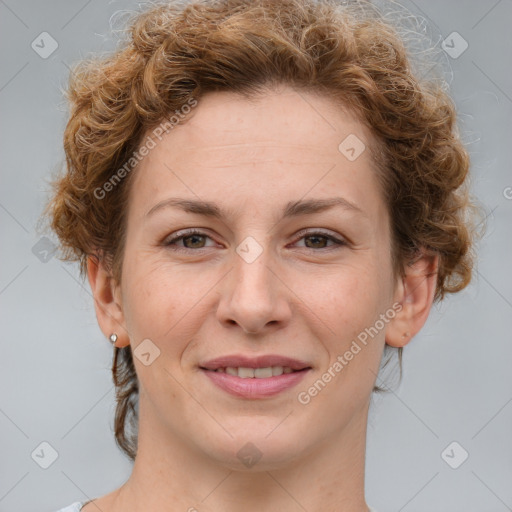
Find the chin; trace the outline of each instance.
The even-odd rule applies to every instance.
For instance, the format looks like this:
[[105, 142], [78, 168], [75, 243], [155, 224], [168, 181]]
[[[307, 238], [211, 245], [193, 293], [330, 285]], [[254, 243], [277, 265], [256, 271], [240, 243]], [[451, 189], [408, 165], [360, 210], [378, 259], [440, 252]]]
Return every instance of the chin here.
[[298, 451], [297, 447], [305, 448], [304, 436], [299, 433], [292, 433], [289, 427], [278, 432], [279, 428], [275, 430], [276, 424], [274, 421], [272, 428], [266, 429], [262, 432], [258, 429], [251, 429], [241, 424], [238, 429], [234, 428], [228, 430], [233, 437], [225, 436], [214, 441], [214, 446], [203, 447], [204, 451], [221, 465], [233, 471], [266, 471], [286, 468], [302, 455], [303, 450]]

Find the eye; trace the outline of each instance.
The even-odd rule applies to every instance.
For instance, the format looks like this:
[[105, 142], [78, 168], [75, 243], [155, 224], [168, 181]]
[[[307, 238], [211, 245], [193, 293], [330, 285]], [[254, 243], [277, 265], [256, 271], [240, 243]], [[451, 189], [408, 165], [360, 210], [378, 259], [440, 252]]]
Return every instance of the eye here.
[[[162, 243], [167, 247], [171, 247], [175, 250], [181, 251], [185, 250], [203, 249], [211, 246], [205, 246], [206, 239], [213, 240], [208, 235], [196, 229], [190, 229], [183, 232], [179, 232], [176, 236], [167, 239]], [[303, 235], [297, 240], [305, 240], [304, 248], [311, 249], [327, 249], [332, 247], [348, 245], [346, 241], [338, 238], [330, 234], [319, 231], [311, 231], [309, 232], [300, 232], [299, 235]], [[308, 239], [312, 244], [307, 245]], [[331, 241], [331, 246], [326, 245]], [[181, 241], [184, 245], [178, 245]]]
[[[176, 250], [202, 249], [208, 247], [204, 245], [205, 239], [212, 239], [207, 235], [199, 230], [191, 229], [182, 232], [176, 236], [167, 239], [162, 243], [166, 246], [176, 246], [172, 248]], [[177, 242], [183, 242], [184, 246], [179, 246]]]
[[[324, 249], [328, 248], [327, 243], [332, 241], [332, 245], [329, 247], [338, 246], [342, 246], [347, 245], [346, 241], [338, 238], [330, 234], [319, 231], [314, 231], [310, 232], [302, 232], [298, 234], [303, 236], [298, 240], [305, 240], [305, 244], [303, 247], [310, 249]], [[307, 240], [311, 241], [310, 245], [307, 245]]]

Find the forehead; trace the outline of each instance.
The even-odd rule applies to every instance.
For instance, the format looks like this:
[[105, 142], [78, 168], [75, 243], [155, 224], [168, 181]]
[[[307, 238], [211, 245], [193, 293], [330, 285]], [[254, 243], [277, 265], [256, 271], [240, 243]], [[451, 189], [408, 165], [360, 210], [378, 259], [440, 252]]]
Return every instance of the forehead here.
[[264, 95], [251, 99], [229, 92], [208, 93], [202, 98], [190, 117], [173, 135], [175, 149], [179, 146], [181, 155], [189, 159], [194, 157], [203, 158], [207, 153], [210, 163], [215, 163], [218, 151], [212, 153], [211, 148], [222, 149], [222, 153], [230, 152], [241, 154], [252, 149], [256, 156], [260, 154], [258, 147], [274, 148], [293, 149], [301, 156], [309, 154], [316, 159], [320, 154], [328, 158], [337, 153], [339, 144], [348, 134], [358, 135], [360, 139], [371, 139], [370, 134], [354, 114], [334, 104], [331, 99], [317, 94], [301, 92], [288, 87], [284, 87], [279, 90], [270, 90]]
[[351, 113], [342, 109], [330, 99], [316, 94], [301, 92], [286, 87], [250, 100], [230, 92], [209, 93], [203, 96], [184, 122], [169, 130], [142, 161], [137, 169], [131, 192], [130, 207], [141, 213], [169, 195], [181, 195], [189, 198], [214, 199], [218, 202], [249, 201], [268, 207], [272, 201], [296, 200], [311, 191], [315, 197], [338, 192], [354, 202], [366, 201], [378, 216], [379, 205], [375, 201], [379, 191], [377, 173], [369, 148], [373, 141], [368, 129]]

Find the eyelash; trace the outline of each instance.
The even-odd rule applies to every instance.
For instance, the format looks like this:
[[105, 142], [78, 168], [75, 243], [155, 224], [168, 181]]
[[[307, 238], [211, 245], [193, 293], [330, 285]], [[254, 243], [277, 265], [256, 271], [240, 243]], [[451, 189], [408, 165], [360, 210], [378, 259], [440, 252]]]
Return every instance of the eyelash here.
[[[196, 235], [206, 237], [211, 239], [211, 237], [205, 233], [196, 229], [190, 229], [177, 236], [171, 238], [164, 241], [163, 245], [167, 247], [175, 246], [172, 250], [181, 251], [199, 251], [203, 249], [208, 249], [208, 247], [203, 247], [194, 249], [185, 247], [178, 247], [174, 245], [185, 238]], [[302, 231], [297, 234], [301, 235], [298, 240], [308, 237], [318, 236], [334, 242], [334, 246], [319, 248], [318, 249], [305, 247], [304, 248], [317, 252], [320, 250], [326, 250], [339, 248], [347, 245], [347, 242], [332, 235], [323, 232], [317, 231], [306, 232]]]

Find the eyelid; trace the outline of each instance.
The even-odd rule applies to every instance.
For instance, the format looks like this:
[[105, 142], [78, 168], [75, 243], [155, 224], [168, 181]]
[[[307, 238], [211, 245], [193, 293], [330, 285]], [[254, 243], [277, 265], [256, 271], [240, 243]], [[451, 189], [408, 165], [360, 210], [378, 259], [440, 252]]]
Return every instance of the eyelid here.
[[[212, 240], [215, 241], [211, 235], [206, 232], [205, 228], [186, 228], [188, 229], [179, 230], [171, 235], [167, 236], [163, 239], [162, 244], [165, 246], [173, 244], [189, 236], [197, 235], [199, 236], [203, 236]], [[184, 247], [179, 249], [188, 250]], [[196, 251], [199, 249], [195, 249]]]
[[307, 249], [309, 249], [315, 252], [327, 251], [335, 249], [349, 245], [350, 242], [344, 237], [321, 228], [305, 228], [294, 235], [294, 243], [308, 236], [320, 235], [334, 243], [329, 247], [322, 248], [318, 249], [309, 248], [305, 247]]
[[318, 234], [338, 240], [341, 242], [349, 243], [343, 236], [321, 228], [305, 228], [295, 234], [294, 237], [301, 238], [305, 236], [310, 235]]
[[[344, 237], [321, 228], [304, 228], [294, 235], [294, 243], [308, 236], [320, 235], [333, 242], [333, 246], [317, 249], [304, 247], [307, 249], [317, 252], [331, 249], [348, 245], [350, 242]], [[164, 239], [162, 243], [165, 246], [172, 246], [186, 237], [196, 235], [208, 238], [215, 242], [214, 238], [208, 234], [204, 228], [187, 228], [189, 229], [180, 230]], [[182, 247], [176, 247], [176, 250], [181, 251], [198, 251], [209, 248], [208, 247], [204, 247], [193, 249]]]

